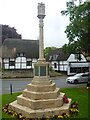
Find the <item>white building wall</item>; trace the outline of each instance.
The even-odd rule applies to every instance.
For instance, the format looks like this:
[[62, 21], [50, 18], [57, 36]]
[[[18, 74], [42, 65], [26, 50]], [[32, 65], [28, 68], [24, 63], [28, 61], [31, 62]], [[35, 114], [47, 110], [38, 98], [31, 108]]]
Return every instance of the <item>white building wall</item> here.
[[60, 69], [58, 70], [63, 71], [67, 71], [67, 61], [61, 61], [59, 62], [60, 64]]
[[[68, 62], [66, 61], [60, 61], [59, 63], [56, 61], [52, 61], [51, 63], [52, 69], [58, 71], [58, 70], [61, 71], [67, 71], [67, 66]], [[56, 63], [56, 69], [55, 67], [54, 63], [55, 65]]]
[[87, 62], [86, 63], [82, 62], [83, 63], [79, 62], [81, 63], [78, 62], [76, 63], [72, 63], [71, 62], [70, 67], [88, 67], [89, 66]]
[[[29, 69], [34, 68], [34, 63], [38, 62], [37, 61], [37, 59], [32, 59], [30, 58], [26, 59], [26, 57], [16, 57], [18, 58], [11, 60], [14, 61], [15, 61], [15, 65], [13, 66], [11, 65], [10, 67], [10, 60], [12, 59], [5, 59], [3, 60], [4, 68], [5, 69]], [[31, 61], [32, 62], [32, 66], [27, 65], [27, 61]]]
[[[77, 60], [74, 54], [71, 54], [67, 61], [59, 61], [59, 64], [58, 61], [52, 61], [51, 63], [52, 69], [58, 71], [58, 70], [61, 71], [65, 72], [66, 70], [67, 74], [68, 75], [72, 75], [77, 73], [75, 72], [71, 73], [70, 68], [78, 68], [83, 69], [84, 68], [88, 69], [88, 67], [90, 72], [90, 63], [87, 62], [85, 57], [84, 57], [82, 53], [81, 55], [81, 59], [82, 57], [81, 61]], [[57, 67], [55, 68], [54, 64], [56, 64]], [[59, 65], [59, 66], [58, 67], [58, 65]], [[82, 71], [83, 71], [83, 70], [82, 69]]]
[[[51, 64], [53, 70], [58, 70], [58, 62], [56, 61], [52, 61]], [[56, 69], [54, 66], [56, 63]]]
[[67, 67], [67, 75], [71, 75], [76, 74], [75, 72], [71, 73], [70, 70], [71, 66], [73, 68], [81, 67], [81, 68], [85, 67], [89, 67], [89, 66], [86, 59], [83, 54], [81, 54], [81, 58], [80, 62], [77, 58], [76, 60], [75, 54], [71, 54], [68, 59], [67, 62], [68, 62]]
[[[71, 54], [67, 60], [68, 61], [70, 62], [71, 61], [75, 62], [80, 60], [76, 59], [75, 54]], [[86, 62], [86, 59], [82, 53], [81, 56], [81, 60], [79, 61]]]
[[[70, 72], [70, 68], [76, 68], [74, 69], [78, 68], [82, 68], [81, 69], [85, 68], [89, 68], [89, 69], [88, 73], [90, 70], [90, 63], [86, 62], [79, 62], [73, 63], [75, 62], [71, 62], [68, 64], [67, 71], [67, 75], [72, 75], [76, 74], [76, 72], [72, 72], [74, 73]], [[83, 72], [83, 71], [82, 70], [82, 72]], [[86, 70], [86, 72], [87, 72], [87, 71]]]

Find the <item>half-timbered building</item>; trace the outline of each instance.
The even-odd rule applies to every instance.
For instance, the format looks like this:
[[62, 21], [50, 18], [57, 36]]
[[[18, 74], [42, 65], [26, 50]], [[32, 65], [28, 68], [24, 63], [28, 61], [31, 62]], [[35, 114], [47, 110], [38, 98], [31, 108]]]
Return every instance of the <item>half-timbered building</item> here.
[[17, 69], [32, 69], [34, 67], [34, 63], [37, 62], [39, 55], [39, 41], [37, 40], [33, 40], [17, 39], [11, 39], [9, 38], [5, 40], [0, 49], [2, 50], [2, 56], [0, 57], [2, 61], [2, 68], [5, 69], [14, 69], [12, 70]]
[[[64, 72], [68, 75], [71, 75], [82, 72], [86, 72], [90, 71], [90, 62], [87, 62], [87, 60], [84, 56], [84, 55], [80, 53], [78, 55], [77, 53], [75, 54], [68, 54], [64, 52], [62, 48], [55, 50], [50, 53], [49, 54], [48, 58], [47, 59], [50, 63], [53, 70], [57, 71]], [[80, 55], [81, 59], [79, 61], [78, 56], [79, 55]]]

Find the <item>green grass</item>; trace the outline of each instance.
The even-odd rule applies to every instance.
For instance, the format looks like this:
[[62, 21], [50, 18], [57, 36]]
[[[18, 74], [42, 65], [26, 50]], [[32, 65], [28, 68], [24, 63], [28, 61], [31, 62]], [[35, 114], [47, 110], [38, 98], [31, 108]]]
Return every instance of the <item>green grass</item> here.
[[[88, 103], [89, 105], [88, 100], [88, 90], [85, 88], [81, 88], [83, 87], [79, 88], [66, 88], [60, 89], [61, 92], [65, 92], [67, 96], [68, 97], [72, 99], [72, 101], [78, 101], [79, 103], [79, 112], [80, 110], [78, 117], [81, 118], [88, 118]], [[13, 93], [12, 95], [10, 94], [3, 94], [2, 97], [2, 107], [9, 103], [10, 103], [15, 100], [16, 100], [18, 95], [22, 93]], [[7, 113], [2, 112], [2, 118], [12, 118], [12, 120], [13, 120], [13, 117], [12, 116], [5, 114]], [[2, 119], [5, 120], [7, 119]], [[15, 120], [17, 120], [16, 118]]]
[[[15, 93], [11, 94], [13, 95], [9, 94], [3, 94], [2, 97], [2, 107], [6, 106], [5, 105], [10, 103], [17, 99], [17, 96], [21, 94], [22, 93], [19, 92]], [[3, 120], [6, 120], [7, 117], [7, 119], [10, 118], [10, 120], [14, 120], [12, 119], [17, 120], [16, 118], [7, 114], [3, 112], [2, 111], [2, 116]]]
[[87, 90], [86, 87], [84, 88], [71, 88], [61, 89], [62, 92], [66, 92], [64, 93], [68, 96], [66, 97], [70, 97], [72, 100], [73, 101], [78, 101], [79, 103], [79, 112], [80, 110], [78, 117], [81, 118], [88, 118], [88, 113], [89, 107], [88, 108], [89, 104], [88, 106], [89, 103], [88, 102], [89, 98], [88, 100], [89, 96], [89, 93], [90, 91]]

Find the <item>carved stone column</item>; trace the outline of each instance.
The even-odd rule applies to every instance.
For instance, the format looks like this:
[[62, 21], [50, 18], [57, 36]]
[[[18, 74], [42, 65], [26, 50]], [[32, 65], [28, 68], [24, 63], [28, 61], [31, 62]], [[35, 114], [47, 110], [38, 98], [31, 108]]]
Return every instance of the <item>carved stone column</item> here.
[[43, 20], [45, 16], [45, 5], [42, 3], [38, 3], [38, 13], [37, 17], [39, 18], [39, 61], [41, 61], [45, 60], [44, 55], [44, 40], [43, 29], [44, 25]]

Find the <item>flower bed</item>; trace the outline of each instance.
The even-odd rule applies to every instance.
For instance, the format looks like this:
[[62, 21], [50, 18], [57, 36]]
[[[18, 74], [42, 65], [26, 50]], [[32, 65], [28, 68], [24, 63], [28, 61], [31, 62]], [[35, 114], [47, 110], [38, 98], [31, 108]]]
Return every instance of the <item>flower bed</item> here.
[[[79, 107], [78, 102], [72, 102], [72, 103], [69, 110], [69, 114], [65, 113], [64, 113], [61, 115], [56, 115], [52, 117], [48, 118], [48, 115], [47, 118], [43, 118], [39, 119], [41, 118], [36, 118], [36, 120], [40, 120], [45, 119], [43, 120], [48, 120], [56, 118], [56, 119], [60, 119], [65, 118], [63, 119], [68, 118], [74, 118], [78, 115], [79, 111], [79, 109], [78, 111]], [[25, 118], [21, 113], [17, 113], [14, 111], [10, 111], [9, 108], [9, 104], [6, 104], [2, 109], [2, 111], [6, 113], [7, 114], [11, 115], [17, 118], [17, 119], [24, 120], [33, 120], [30, 118]], [[66, 100], [64, 102], [68, 103], [68, 99], [65, 95], [63, 99]]]

